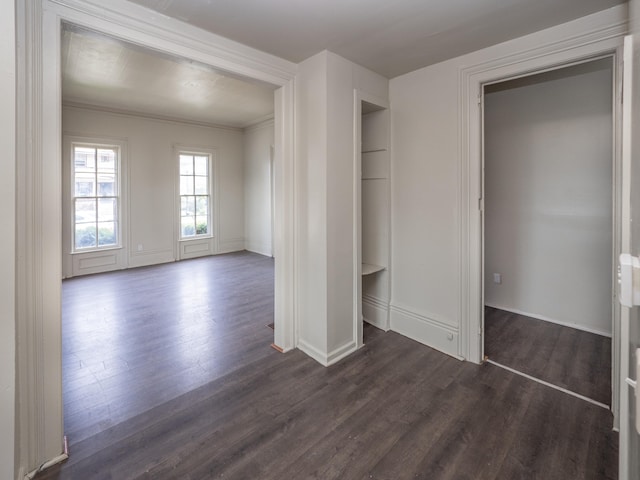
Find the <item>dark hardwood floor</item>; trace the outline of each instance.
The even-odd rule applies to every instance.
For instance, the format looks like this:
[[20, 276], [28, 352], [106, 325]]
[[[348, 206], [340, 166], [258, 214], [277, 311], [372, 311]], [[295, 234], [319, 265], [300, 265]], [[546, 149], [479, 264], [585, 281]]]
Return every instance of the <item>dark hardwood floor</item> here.
[[[65, 372], [65, 408], [74, 415], [66, 421], [71, 456], [67, 462], [42, 473], [40, 479], [352, 479], [617, 479], [617, 434], [612, 431], [612, 417], [606, 410], [491, 365], [480, 366], [459, 361], [392, 332], [385, 333], [365, 324], [365, 347], [337, 364], [326, 369], [299, 351], [281, 354], [269, 347], [273, 332], [267, 327], [273, 310], [272, 260], [251, 254], [241, 253], [79, 279], [64, 283], [65, 328], [65, 361], [75, 365], [75, 372]], [[80, 337], [107, 337], [86, 345]], [[99, 295], [94, 284], [112, 293]], [[90, 386], [88, 393], [82, 393], [83, 382]], [[73, 328], [78, 338], [69, 339]]]
[[607, 405], [611, 405], [611, 339], [603, 336], [489, 307], [485, 307], [485, 354], [491, 360]]
[[273, 339], [273, 331], [265, 326], [273, 320], [273, 259], [249, 253], [238, 253], [71, 279], [63, 282], [63, 375], [65, 432], [72, 444], [113, 426], [229, 373], [239, 366], [261, 358]]

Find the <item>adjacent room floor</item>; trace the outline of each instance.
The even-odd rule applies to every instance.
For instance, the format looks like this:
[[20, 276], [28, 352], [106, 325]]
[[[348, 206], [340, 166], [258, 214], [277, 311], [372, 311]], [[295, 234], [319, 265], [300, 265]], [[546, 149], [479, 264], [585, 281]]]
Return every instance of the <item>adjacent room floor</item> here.
[[64, 283], [65, 425], [70, 445], [70, 460], [41, 474], [42, 479], [394, 479], [617, 479], [617, 434], [612, 431], [612, 416], [607, 410], [491, 365], [480, 366], [457, 360], [397, 334], [365, 326], [365, 347], [328, 369], [298, 351], [281, 354], [269, 347], [274, 332], [266, 326], [273, 317], [273, 260], [246, 252], [70, 280]]
[[611, 405], [611, 338], [490, 307], [485, 307], [485, 354], [491, 360], [552, 384], [584, 396], [605, 405]]

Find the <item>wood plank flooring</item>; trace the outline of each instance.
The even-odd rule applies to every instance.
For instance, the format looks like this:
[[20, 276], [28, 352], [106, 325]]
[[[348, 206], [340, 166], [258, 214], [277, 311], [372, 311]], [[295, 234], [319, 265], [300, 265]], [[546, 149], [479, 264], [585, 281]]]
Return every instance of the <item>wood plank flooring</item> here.
[[273, 321], [273, 259], [249, 253], [239, 253], [72, 279], [63, 282], [63, 375], [65, 432], [71, 442], [77, 442], [229, 373], [238, 366], [260, 358], [273, 339], [273, 331], [264, 326]]
[[611, 339], [603, 336], [489, 307], [485, 307], [485, 353], [490, 359], [519, 371], [582, 395], [607, 405], [611, 405]]
[[[71, 382], [70, 372], [65, 375], [65, 408], [73, 408], [76, 414], [65, 423], [70, 443], [70, 460], [39, 475], [41, 479], [344, 479], [617, 479], [617, 434], [611, 430], [612, 416], [605, 410], [496, 367], [461, 362], [397, 334], [365, 325], [365, 347], [336, 365], [326, 369], [297, 350], [282, 355], [269, 347], [273, 332], [265, 326], [272, 315], [272, 261], [253, 254], [241, 253], [65, 282], [65, 320], [77, 309], [80, 333], [87, 335], [93, 322], [105, 330], [93, 335], [100, 337], [111, 333], [106, 346], [80, 349], [81, 339], [69, 340], [70, 328], [65, 328], [65, 355], [82, 351], [67, 361], [97, 370], [109, 367], [108, 352], [121, 352], [111, 376], [125, 375], [121, 381], [113, 379], [101, 397], [82, 393], [82, 380]], [[101, 282], [113, 289], [111, 302], [80, 293], [83, 283]], [[101, 324], [107, 311], [124, 321], [107, 329]], [[162, 303], [158, 306], [139, 306], [147, 295]], [[75, 374], [90, 385], [93, 373]], [[89, 415], [95, 402], [105, 405]], [[264, 274], [264, 287], [256, 279]], [[115, 345], [121, 339], [126, 347]]]

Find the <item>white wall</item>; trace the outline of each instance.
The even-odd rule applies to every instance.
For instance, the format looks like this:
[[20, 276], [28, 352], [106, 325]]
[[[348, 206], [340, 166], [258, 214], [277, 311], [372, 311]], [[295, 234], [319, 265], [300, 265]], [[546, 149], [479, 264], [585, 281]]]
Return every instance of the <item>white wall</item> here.
[[3, 106], [0, 110], [0, 149], [3, 153], [3, 159], [0, 163], [0, 220], [3, 226], [3, 234], [0, 238], [0, 366], [0, 443], [0, 478], [9, 479], [14, 478], [15, 409], [15, 366], [15, 345], [16, 339], [15, 318], [15, 228], [16, 224], [15, 211], [16, 148], [15, 135], [16, 94], [15, 5], [14, 1], [0, 2], [0, 89], [3, 93]]
[[[125, 268], [174, 261], [177, 253], [175, 236], [176, 208], [176, 159], [174, 147], [178, 145], [195, 148], [215, 149], [217, 168], [214, 183], [219, 191], [213, 195], [217, 200], [218, 230], [214, 232], [217, 242], [215, 253], [219, 253], [244, 249], [244, 185], [242, 131], [238, 129], [217, 128], [67, 106], [63, 108], [63, 130], [65, 135], [96, 137], [108, 137], [125, 140], [127, 147], [126, 172], [128, 183], [128, 230], [125, 240]], [[70, 241], [68, 237], [63, 242], [64, 273], [67, 277], [71, 272], [69, 248]], [[68, 234], [69, 228], [67, 222], [63, 232]], [[69, 216], [66, 212], [64, 216], [68, 220]], [[138, 245], [142, 245], [142, 250], [138, 250]]]
[[244, 192], [245, 210], [244, 215], [245, 223], [244, 227], [245, 245], [246, 249], [263, 255], [272, 256], [272, 166], [271, 152], [274, 142], [274, 121], [270, 120], [244, 129]]
[[298, 251], [299, 348], [324, 364], [333, 363], [356, 348], [356, 329], [354, 323], [355, 290], [354, 285], [354, 199], [355, 194], [354, 163], [354, 88], [385, 100], [388, 96], [388, 83], [386, 79], [325, 50], [301, 63], [296, 81], [296, 149], [298, 197], [296, 202]]
[[[631, 31], [633, 35], [634, 50], [633, 67], [633, 87], [631, 92], [625, 91], [625, 95], [631, 95], [632, 107], [631, 132], [631, 242], [631, 254], [640, 257], [640, 0], [630, 0]], [[635, 409], [635, 399], [634, 390], [627, 387], [623, 379], [621, 396], [625, 394], [631, 408], [626, 428], [629, 433], [629, 448], [624, 457], [628, 462], [626, 470], [629, 474], [629, 480], [640, 480], [640, 435], [635, 428], [636, 419], [640, 412]], [[622, 358], [622, 362], [628, 361], [629, 371], [629, 377], [638, 381], [638, 376], [634, 368], [636, 360], [635, 350], [640, 347], [640, 308], [636, 307], [630, 310], [630, 334], [628, 339], [621, 339], [628, 342], [629, 359]], [[635, 394], [640, 394], [637, 389], [640, 387], [636, 387]]]
[[[612, 60], [605, 59], [598, 61], [487, 87], [485, 91], [485, 303], [491, 306], [549, 320], [606, 335], [612, 335], [612, 196], [613, 188], [612, 127]], [[493, 283], [493, 273], [502, 274], [502, 284]]]
[[296, 79], [295, 100], [295, 128], [296, 134], [295, 155], [296, 167], [295, 171], [296, 195], [296, 248], [298, 261], [296, 267], [298, 317], [298, 347], [322, 363], [322, 357], [327, 351], [327, 259], [326, 208], [327, 116], [326, 54], [322, 53], [300, 63]]
[[587, 31], [618, 23], [627, 16], [624, 7], [606, 10], [597, 14], [418, 70], [390, 80], [392, 146], [392, 279], [391, 328], [401, 332], [452, 355], [459, 355], [463, 349], [458, 340], [463, 316], [468, 314], [462, 311], [462, 292], [461, 237], [462, 194], [461, 174], [463, 153], [460, 146], [461, 104], [461, 72], [464, 68], [499, 60], [506, 63], [508, 58], [526, 57], [528, 51], [541, 45], [581, 36]]

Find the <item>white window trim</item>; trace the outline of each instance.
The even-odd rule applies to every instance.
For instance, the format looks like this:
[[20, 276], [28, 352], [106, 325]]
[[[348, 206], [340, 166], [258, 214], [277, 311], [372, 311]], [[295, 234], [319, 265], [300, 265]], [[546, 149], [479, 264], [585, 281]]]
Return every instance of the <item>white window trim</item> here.
[[[128, 242], [129, 222], [128, 207], [129, 187], [128, 144], [127, 139], [112, 137], [99, 137], [68, 134], [64, 134], [63, 139], [63, 182], [62, 189], [64, 206], [62, 231], [63, 279], [80, 274], [84, 269], [80, 267], [81, 259], [113, 253], [114, 259], [111, 267], [96, 267], [82, 273], [93, 273], [128, 267], [126, 254]], [[117, 245], [105, 247], [79, 250], [75, 249], [74, 241], [73, 182], [73, 171], [72, 167], [74, 145], [108, 146], [119, 148], [119, 196], [118, 213], [119, 223]]]
[[[174, 200], [175, 204], [174, 237], [176, 248], [175, 256], [177, 260], [208, 254], [214, 254], [218, 252], [219, 203], [218, 199], [219, 193], [217, 151], [216, 147], [175, 144], [173, 159], [175, 167], [175, 184]], [[179, 158], [181, 154], [194, 155], [207, 155], [209, 159], [209, 180], [208, 184], [210, 204], [209, 209], [209, 233], [205, 235], [197, 235], [187, 238], [182, 238], [181, 234], [180, 167]], [[193, 245], [199, 243], [206, 244], [207, 249], [193, 255], [186, 252], [188, 245]]]
[[[71, 255], [95, 252], [122, 248], [122, 209], [122, 159], [123, 151], [122, 146], [118, 143], [107, 143], [103, 141], [98, 142], [72, 141], [69, 146], [69, 190], [70, 200], [69, 205], [71, 249]], [[114, 148], [117, 150], [116, 167], [116, 193], [112, 197], [117, 198], [116, 241], [115, 245], [110, 245], [102, 247], [98, 246], [91, 248], [77, 249], [75, 243], [75, 237], [74, 200], [80, 197], [75, 197], [75, 159], [74, 150], [76, 146], [83, 146], [95, 148]], [[96, 184], [96, 196], [91, 198], [98, 198], [97, 193], [98, 186]]]

